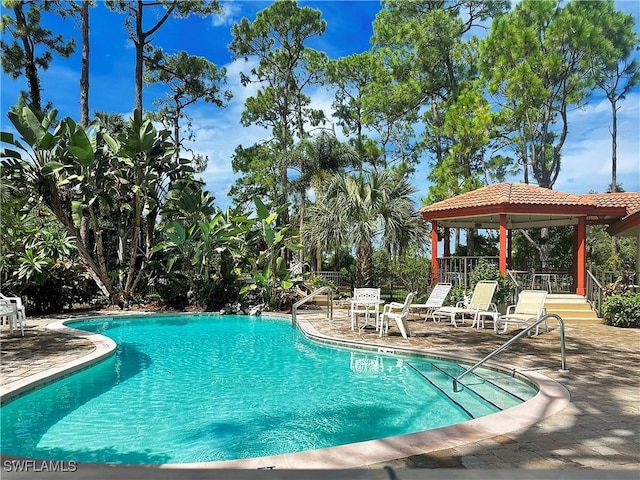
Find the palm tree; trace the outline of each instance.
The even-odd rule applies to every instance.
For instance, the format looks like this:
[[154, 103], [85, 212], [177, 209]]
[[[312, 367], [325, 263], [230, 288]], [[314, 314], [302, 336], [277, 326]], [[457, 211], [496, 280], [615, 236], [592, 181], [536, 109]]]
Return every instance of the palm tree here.
[[316, 271], [320, 271], [322, 266], [322, 252], [334, 250], [335, 254], [336, 268], [339, 263], [339, 250], [340, 246], [347, 244], [350, 240], [346, 229], [339, 226], [339, 219], [336, 211], [326, 202], [318, 201], [307, 209], [306, 220], [301, 231], [301, 237], [303, 245], [308, 246], [311, 250], [316, 252]]
[[333, 177], [317, 200], [315, 205], [309, 209], [307, 225], [303, 233], [303, 240], [329, 247], [336, 248], [345, 243], [356, 246], [356, 286], [373, 286], [373, 249], [376, 242], [390, 254], [396, 256], [404, 254], [409, 246], [426, 240], [427, 230], [426, 223], [416, 210], [411, 196], [416, 191], [405, 177], [386, 169], [386, 171], [363, 172], [355, 175], [340, 173]]
[[[303, 140], [292, 153], [291, 166], [299, 170], [300, 175], [292, 184], [293, 189], [299, 197], [299, 207], [298, 211], [300, 232], [304, 229], [305, 208], [308, 201], [308, 193], [310, 189], [316, 192], [321, 191], [322, 185], [326, 183], [333, 173], [338, 172], [347, 167], [357, 166], [358, 159], [354, 151], [349, 147], [338, 140], [333, 132], [323, 130], [312, 138]], [[317, 262], [316, 270], [320, 270], [322, 247], [312, 244], [312, 250], [316, 250]], [[298, 260], [302, 263], [302, 257]], [[301, 249], [300, 255], [304, 254]]]

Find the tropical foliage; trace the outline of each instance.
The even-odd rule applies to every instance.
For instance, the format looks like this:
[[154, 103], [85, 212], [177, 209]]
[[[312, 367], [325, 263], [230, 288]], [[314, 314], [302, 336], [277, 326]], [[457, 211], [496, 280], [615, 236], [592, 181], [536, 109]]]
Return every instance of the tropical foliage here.
[[[640, 70], [633, 54], [639, 43], [633, 16], [617, 11], [612, 0], [598, 2], [527, 0], [521, 2], [456, 0], [449, 2], [385, 0], [372, 25], [371, 49], [335, 60], [316, 48], [328, 26], [320, 10], [280, 0], [232, 26], [229, 52], [234, 60], [246, 60], [249, 67], [240, 77], [242, 85], [254, 87], [244, 102], [241, 124], [267, 127], [266, 138], [251, 145], [238, 145], [230, 160], [238, 179], [228, 192], [235, 205], [222, 211], [197, 174], [206, 168], [207, 156], [190, 155], [184, 141], [192, 138], [190, 110], [198, 101], [222, 109], [231, 97], [225, 86], [228, 72], [206, 59], [156, 43], [156, 31], [191, 15], [219, 15], [225, 5], [216, 1], [106, 1], [108, 9], [124, 14], [124, 25], [135, 48], [135, 108], [129, 119], [107, 112], [88, 117], [90, 2], [25, 2], [4, 0], [1, 26], [2, 68], [11, 78], [26, 77], [28, 88], [6, 113], [11, 125], [2, 133], [0, 274], [4, 287], [42, 300], [39, 310], [55, 310], [100, 294], [112, 306], [158, 295], [167, 303], [215, 310], [243, 296], [252, 296], [274, 308], [287, 308], [291, 262], [351, 272], [356, 286], [400, 281], [412, 290], [426, 291], [430, 271], [426, 251], [428, 228], [416, 210], [414, 181], [418, 165], [428, 165], [429, 188], [422, 202], [438, 201], [514, 175], [551, 189], [561, 173], [563, 147], [571, 131], [567, 113], [586, 104], [596, 91], [603, 92], [611, 106], [612, 192], [622, 189], [616, 178], [616, 114], [627, 93], [640, 82]], [[82, 51], [81, 119], [58, 118], [56, 109], [42, 100], [40, 73], [75, 50], [76, 38], [65, 39], [45, 26], [51, 16], [80, 18]], [[514, 236], [514, 259], [522, 263], [571, 268], [569, 228], [517, 232]], [[608, 269], [630, 269], [634, 263], [635, 239], [611, 239], [601, 227], [591, 227], [588, 260]], [[493, 255], [496, 239], [469, 229], [464, 250], [457, 231], [457, 254]], [[331, 113], [314, 106], [310, 92], [325, 85], [333, 96]], [[150, 111], [142, 112], [144, 82], [163, 92]], [[474, 275], [504, 281], [491, 265], [481, 264]], [[339, 126], [341, 137], [325, 124], [331, 119]], [[487, 32], [482, 39], [473, 34], [480, 28]]]
[[140, 112], [136, 112], [124, 133], [114, 138], [96, 124], [85, 130], [68, 117], [57, 123], [55, 109], [43, 116], [25, 106], [20, 113], [9, 112], [9, 118], [20, 136], [2, 132], [2, 141], [13, 148], [4, 151], [6, 179], [20, 191], [37, 192], [43, 203], [59, 221], [71, 239], [81, 261], [102, 292], [112, 303], [117, 304], [133, 295], [139, 286], [152, 253], [159, 211], [171, 183], [192, 171], [186, 162], [175, 159], [171, 143], [167, 140], [169, 132], [156, 130], [149, 120], [143, 120]]
[[504, 306], [515, 300], [512, 296], [515, 287], [509, 277], [504, 277], [501, 273], [496, 264], [488, 261], [485, 259], [481, 259], [471, 273], [470, 284], [470, 290], [472, 291], [477, 283], [483, 280], [494, 280], [498, 282], [498, 285], [494, 297], [494, 303]]
[[326, 249], [336, 248], [345, 243], [354, 245], [356, 253], [356, 285], [365, 286], [372, 286], [374, 281], [373, 272], [373, 250], [375, 241], [380, 241], [381, 247], [392, 255], [397, 256], [403, 255], [411, 245], [424, 242], [426, 238], [426, 224], [416, 212], [411, 197], [415, 190], [405, 177], [401, 177], [389, 170], [381, 172], [374, 171], [356, 175], [336, 174], [326, 186], [324, 192], [317, 200], [316, 205], [309, 209], [309, 218], [302, 236], [312, 245]]
[[604, 317], [607, 324], [618, 327], [631, 327], [640, 328], [640, 293], [627, 292], [626, 293], [608, 296], [603, 302], [602, 308]]

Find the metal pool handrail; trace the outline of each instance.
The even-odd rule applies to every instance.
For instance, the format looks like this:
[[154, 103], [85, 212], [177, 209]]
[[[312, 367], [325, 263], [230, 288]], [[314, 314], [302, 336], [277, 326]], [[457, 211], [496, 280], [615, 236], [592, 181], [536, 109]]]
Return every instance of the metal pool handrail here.
[[297, 320], [296, 318], [297, 308], [310, 300], [321, 293], [327, 291], [329, 292], [327, 296], [328, 300], [327, 305], [327, 318], [333, 321], [333, 289], [329, 286], [324, 286], [315, 290], [311, 293], [294, 304], [292, 308], [292, 325], [293, 327], [297, 326]]
[[565, 345], [564, 322], [560, 316], [554, 313], [550, 313], [543, 316], [530, 325], [526, 327], [519, 333], [475, 364], [467, 369], [453, 380], [453, 389], [455, 393], [461, 391], [459, 387], [459, 381], [466, 375], [505, 349], [517, 340], [524, 335], [529, 333], [534, 327], [538, 327], [542, 322], [546, 322], [550, 318], [554, 318], [559, 321], [560, 331], [561, 368], [560, 371], [566, 371]]

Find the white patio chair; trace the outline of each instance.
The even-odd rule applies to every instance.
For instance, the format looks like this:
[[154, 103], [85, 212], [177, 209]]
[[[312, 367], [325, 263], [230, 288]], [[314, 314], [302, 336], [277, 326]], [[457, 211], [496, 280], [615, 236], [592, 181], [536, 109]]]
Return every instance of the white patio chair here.
[[389, 320], [392, 319], [395, 321], [402, 336], [406, 339], [411, 335], [407, 321], [407, 317], [410, 311], [411, 303], [417, 292], [410, 292], [405, 299], [404, 303], [392, 302], [384, 305], [383, 311], [381, 316], [381, 320], [379, 336], [381, 337], [383, 333], [388, 333], [389, 325]]
[[361, 327], [364, 328], [368, 323], [372, 310], [375, 317], [375, 327], [378, 328], [379, 308], [383, 302], [380, 299], [380, 288], [354, 288], [354, 293], [352, 298], [350, 310], [351, 324], [351, 329], [354, 330], [358, 325], [358, 316], [362, 314], [366, 315], [365, 324]]
[[0, 299], [9, 301], [15, 304], [19, 319], [26, 327], [26, 320], [27, 318], [25, 308], [22, 302], [21, 297], [13, 296], [6, 296], [0, 292]]
[[11, 335], [15, 329], [19, 327], [21, 331], [21, 335], [24, 336], [24, 322], [21, 316], [19, 315], [16, 304], [8, 300], [0, 298], [0, 319], [4, 325], [5, 320], [8, 322]]

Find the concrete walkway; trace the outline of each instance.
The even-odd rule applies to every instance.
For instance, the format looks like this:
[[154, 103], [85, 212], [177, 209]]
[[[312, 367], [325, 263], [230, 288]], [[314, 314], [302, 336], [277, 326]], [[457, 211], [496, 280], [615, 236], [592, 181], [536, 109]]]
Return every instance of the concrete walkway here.
[[[535, 425], [486, 440], [462, 446], [370, 465], [374, 469], [412, 469], [416, 468], [561, 470], [590, 469], [635, 472], [631, 478], [640, 478], [640, 385], [637, 378], [640, 368], [640, 329], [621, 329], [600, 325], [568, 325], [565, 329], [568, 372], [560, 372], [560, 346], [558, 325], [554, 325], [551, 331], [537, 337], [523, 338], [498, 356], [500, 363], [524, 372], [535, 371], [558, 381], [570, 391], [571, 399], [569, 406]], [[333, 322], [313, 311], [300, 312], [319, 332], [333, 337], [389, 347], [419, 349], [433, 354], [454, 355], [476, 361], [512, 336], [516, 329], [498, 337], [489, 329], [472, 329], [467, 325], [456, 329], [451, 324], [415, 321], [409, 323], [413, 336], [405, 340], [392, 328], [387, 337], [379, 338], [375, 330], [352, 331], [345, 310], [336, 309]], [[29, 376], [80, 358], [95, 348], [89, 340], [46, 329], [46, 325], [68, 316], [59, 316], [39, 319], [29, 319], [25, 337], [9, 337], [5, 326], [0, 334], [1, 346], [0, 384], [6, 387]]]

